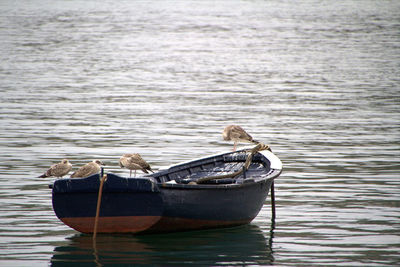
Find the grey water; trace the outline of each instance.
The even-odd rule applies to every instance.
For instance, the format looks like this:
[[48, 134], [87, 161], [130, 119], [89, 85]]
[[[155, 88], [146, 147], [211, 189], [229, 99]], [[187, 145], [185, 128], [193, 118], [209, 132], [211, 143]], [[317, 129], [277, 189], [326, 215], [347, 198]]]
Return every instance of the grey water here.
[[[193, 1], [29, 0], [1, 0], [0, 7], [0, 266], [64, 266], [73, 264], [87, 266], [180, 265], [195, 264], [207, 266], [262, 265], [291, 266], [400, 266], [400, 1], [348, 0]], [[268, 144], [284, 164], [283, 174], [275, 181], [276, 213], [275, 227], [271, 226], [270, 199], [266, 201], [259, 215], [250, 225], [234, 228], [149, 236], [115, 235], [100, 236], [94, 246], [90, 236], [80, 234], [61, 223], [52, 211], [50, 183], [56, 178], [36, 178], [50, 166], [67, 157], [75, 169], [93, 159], [100, 159], [107, 165], [105, 170], [126, 176], [130, 172], [117, 166], [120, 154], [138, 152], [155, 170], [179, 162], [233, 149], [232, 143], [223, 142], [221, 132], [227, 124], [240, 124], [255, 138]]]

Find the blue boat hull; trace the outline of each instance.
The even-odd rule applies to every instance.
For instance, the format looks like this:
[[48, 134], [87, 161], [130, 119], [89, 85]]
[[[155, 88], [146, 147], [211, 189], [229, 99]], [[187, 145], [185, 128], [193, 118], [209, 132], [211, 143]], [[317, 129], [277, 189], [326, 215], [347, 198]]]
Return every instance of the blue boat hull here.
[[164, 212], [162, 218], [157, 223], [147, 230], [147, 232], [167, 232], [183, 230], [201, 229], [223, 227], [240, 225], [249, 223], [257, 216], [265, 201], [270, 187], [273, 180], [271, 179], [255, 184], [244, 184], [235, 188], [201, 188], [193, 187], [192, 189], [184, 188], [165, 188], [161, 189], [164, 206]]

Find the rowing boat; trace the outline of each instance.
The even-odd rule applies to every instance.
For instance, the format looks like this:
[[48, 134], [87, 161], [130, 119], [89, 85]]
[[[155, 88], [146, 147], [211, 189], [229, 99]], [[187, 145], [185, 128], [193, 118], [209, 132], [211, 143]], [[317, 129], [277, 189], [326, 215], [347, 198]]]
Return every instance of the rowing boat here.
[[[251, 153], [247, 148], [238, 151], [219, 154], [175, 165], [161, 171], [135, 178], [127, 178], [113, 173], [97, 174], [83, 178], [68, 178], [58, 179], [51, 186], [53, 208], [57, 217], [66, 225], [82, 233], [142, 233], [150, 233], [171, 232], [234, 226], [248, 224], [257, 216], [265, 202], [275, 178], [279, 176], [282, 170], [282, 164], [278, 157], [269, 150], [264, 150]], [[102, 184], [101, 177], [106, 178]]]

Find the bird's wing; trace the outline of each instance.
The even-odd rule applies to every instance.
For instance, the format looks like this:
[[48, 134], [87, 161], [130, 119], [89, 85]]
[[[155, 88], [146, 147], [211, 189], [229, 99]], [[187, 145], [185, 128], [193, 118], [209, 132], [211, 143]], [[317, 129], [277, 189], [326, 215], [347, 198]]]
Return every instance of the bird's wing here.
[[71, 169], [72, 168], [71, 165], [67, 164], [60, 163], [55, 165], [52, 168], [52, 175], [58, 177], [66, 175]]
[[146, 173], [149, 173], [145, 170], [150, 168], [149, 164], [144, 160], [143, 159], [139, 154], [137, 154], [129, 158], [129, 163], [133, 166], [138, 169], [142, 169], [141, 170]]
[[95, 171], [94, 167], [91, 163], [84, 165], [71, 175], [71, 177], [86, 177], [94, 173]]
[[121, 157], [119, 161], [119, 166], [122, 168], [126, 166], [126, 164], [127, 158], [125, 156], [125, 155]]
[[55, 174], [54, 174], [56, 170], [61, 163], [56, 164], [51, 165], [51, 167], [46, 171], [45, 175], [48, 176], [55, 176]]
[[242, 140], [246, 140], [251, 141], [253, 140], [252, 136], [247, 133], [244, 129], [239, 126], [235, 126], [232, 130], [232, 134], [236, 136], [235, 137]]
[[146, 169], [151, 170], [151, 168], [149, 164], [150, 163], [147, 163], [138, 153], [136, 157], [137, 163], [138, 164], [141, 166]]

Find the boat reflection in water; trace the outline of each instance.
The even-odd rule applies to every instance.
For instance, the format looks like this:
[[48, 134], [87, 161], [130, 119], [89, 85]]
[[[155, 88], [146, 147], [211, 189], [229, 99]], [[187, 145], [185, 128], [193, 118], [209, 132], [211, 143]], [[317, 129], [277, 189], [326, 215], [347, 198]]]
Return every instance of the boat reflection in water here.
[[98, 235], [95, 244], [91, 235], [79, 234], [70, 237], [67, 244], [56, 247], [51, 262], [51, 266], [65, 266], [73, 263], [85, 266], [126, 265], [154, 264], [171, 265], [195, 264], [204, 265], [241, 265], [245, 264], [268, 265], [274, 261], [272, 250], [273, 227], [271, 228], [268, 240], [264, 237], [269, 233], [263, 233], [259, 227], [254, 225], [247, 225], [239, 227], [220, 229], [185, 232], [167, 234], [135, 236], [131, 235]]

